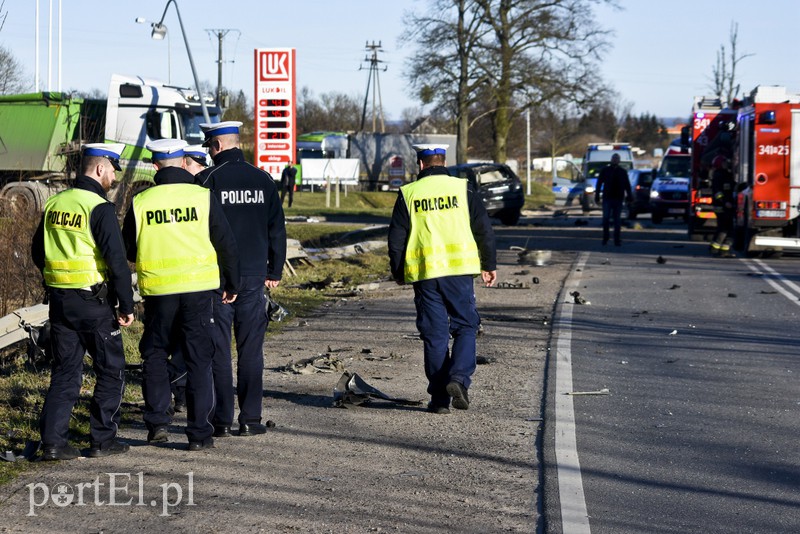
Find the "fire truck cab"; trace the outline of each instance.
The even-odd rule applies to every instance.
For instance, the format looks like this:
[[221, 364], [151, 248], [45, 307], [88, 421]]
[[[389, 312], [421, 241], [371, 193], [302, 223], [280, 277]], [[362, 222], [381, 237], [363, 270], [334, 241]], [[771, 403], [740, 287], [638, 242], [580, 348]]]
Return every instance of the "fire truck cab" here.
[[691, 126], [691, 174], [688, 216], [688, 235], [690, 239], [703, 239], [710, 236], [716, 229], [716, 218], [712, 203], [711, 176], [711, 163], [717, 155], [722, 155], [731, 160], [733, 155], [734, 140], [737, 114], [736, 110], [726, 107], [718, 97], [694, 97], [693, 118]]
[[798, 205], [800, 201], [800, 94], [788, 93], [785, 87], [775, 86], [759, 86], [754, 89], [738, 111], [733, 169], [737, 184], [737, 201], [735, 221], [735, 246], [748, 253], [779, 253], [787, 249], [800, 250], [800, 229], [798, 225]]

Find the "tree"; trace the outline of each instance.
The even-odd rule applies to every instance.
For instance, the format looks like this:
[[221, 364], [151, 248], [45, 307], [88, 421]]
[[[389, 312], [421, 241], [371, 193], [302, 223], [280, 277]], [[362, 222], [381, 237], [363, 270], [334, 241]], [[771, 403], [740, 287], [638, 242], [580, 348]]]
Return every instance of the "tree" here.
[[[592, 16], [592, 0], [476, 0], [482, 9], [486, 22], [491, 29], [491, 39], [484, 39], [480, 45], [478, 60], [479, 69], [488, 82], [494, 109], [492, 116], [494, 143], [493, 158], [497, 161], [505, 161], [507, 157], [507, 142], [514, 120], [522, 115], [526, 109], [538, 107], [553, 100], [582, 104], [595, 99], [606, 91], [600, 81], [597, 71], [597, 62], [605, 45], [608, 32], [599, 28]], [[612, 0], [598, 0], [613, 4]]]
[[[29, 85], [25, 82], [24, 69], [22, 65], [13, 55], [10, 50], [0, 45], [0, 94], [11, 94], [22, 93], [29, 89]], [[0, 21], [5, 20], [0, 16]]]
[[476, 0], [436, 0], [431, 7], [428, 15], [409, 14], [405, 23], [408, 30], [402, 40], [407, 43], [415, 43], [418, 49], [408, 62], [408, 74], [411, 86], [419, 92], [420, 99], [424, 105], [435, 103], [454, 118], [457, 134], [456, 160], [460, 163], [467, 161], [469, 141], [470, 108], [478, 99], [476, 90], [484, 80], [480, 76], [475, 60], [474, 49], [487, 32], [481, 7]]
[[361, 115], [360, 98], [336, 92], [323, 93], [318, 100], [313, 95], [312, 91], [307, 87], [302, 87], [297, 96], [297, 131], [303, 133], [314, 131], [355, 131], [359, 128]]
[[716, 57], [716, 63], [712, 69], [712, 84], [711, 88], [716, 96], [722, 101], [729, 104], [738, 97], [740, 86], [736, 79], [736, 70], [739, 63], [744, 59], [754, 54], [749, 54], [737, 55], [738, 30], [738, 23], [731, 22], [729, 39], [730, 45], [730, 52], [729, 57], [726, 53], [725, 45], [721, 45]]

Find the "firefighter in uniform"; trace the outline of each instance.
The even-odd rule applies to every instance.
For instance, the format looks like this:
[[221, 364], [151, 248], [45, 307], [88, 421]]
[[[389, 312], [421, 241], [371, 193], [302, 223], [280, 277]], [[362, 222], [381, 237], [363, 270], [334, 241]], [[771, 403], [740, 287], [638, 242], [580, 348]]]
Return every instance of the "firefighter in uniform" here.
[[[242, 123], [236, 120], [210, 124], [201, 124], [206, 136], [205, 142], [214, 165], [197, 175], [197, 183], [209, 188], [219, 201], [236, 237], [241, 271], [241, 286], [236, 303], [215, 307], [215, 319], [218, 330], [217, 348], [231, 358], [231, 326], [234, 330], [238, 357], [236, 375], [236, 392], [239, 407], [238, 434], [244, 436], [263, 434], [267, 428], [262, 422], [264, 339], [269, 320], [266, 309], [267, 301], [264, 288], [271, 289], [278, 286], [286, 257], [286, 233], [284, 216], [276, 184], [269, 174], [246, 162], [239, 146], [239, 128]], [[221, 437], [230, 436], [233, 416], [233, 398], [228, 405], [218, 390], [218, 402], [214, 417], [215, 435]]]
[[156, 185], [136, 195], [124, 221], [123, 234], [129, 261], [135, 261], [140, 292], [144, 298], [144, 330], [140, 345], [143, 368], [144, 421], [148, 429], [148, 443], [160, 443], [168, 440], [167, 426], [170, 422], [170, 386], [167, 358], [172, 347], [179, 343], [187, 370], [187, 434], [190, 452], [213, 447], [211, 416], [214, 408], [214, 395], [212, 371], [214, 323], [213, 317], [217, 291], [220, 286], [220, 266], [225, 280], [222, 302], [231, 302], [236, 299], [239, 277], [235, 238], [216, 199], [206, 190], [194, 184], [194, 176], [185, 170], [184, 152], [185, 140], [161, 139], [147, 144], [157, 170], [154, 179]]
[[[425, 370], [431, 399], [427, 411], [440, 414], [449, 413], [450, 402], [456, 409], [469, 409], [468, 391], [476, 365], [476, 337], [480, 321], [476, 306], [473, 284], [474, 275], [480, 274], [486, 286], [492, 286], [496, 279], [496, 246], [489, 218], [479, 195], [467, 180], [450, 176], [444, 166], [447, 145], [415, 145], [420, 171], [416, 181], [402, 187], [394, 207], [388, 238], [390, 269], [397, 284], [412, 283], [414, 289], [417, 327], [423, 341]], [[453, 343], [449, 348], [449, 339], [452, 335]]]
[[124, 145], [96, 143], [82, 147], [81, 175], [76, 178], [73, 188], [51, 197], [46, 203], [42, 220], [33, 237], [32, 260], [42, 272], [48, 293], [53, 355], [51, 381], [41, 414], [40, 429], [44, 460], [66, 460], [78, 457], [81, 452], [68, 444], [69, 416], [80, 394], [84, 355], [89, 352], [96, 377], [96, 383], [90, 407], [91, 458], [128, 452], [129, 446], [116, 438], [120, 416], [120, 406], [125, 384], [124, 379], [125, 358], [119, 326], [129, 326], [133, 320], [133, 295], [131, 277], [113, 204], [105, 197], [120, 169], [119, 158]]
[[735, 183], [733, 175], [728, 168], [728, 159], [722, 155], [717, 155], [712, 162], [712, 190], [714, 211], [716, 215], [717, 225], [716, 233], [710, 245], [711, 255], [722, 257], [735, 257], [731, 249], [734, 212], [734, 195]]

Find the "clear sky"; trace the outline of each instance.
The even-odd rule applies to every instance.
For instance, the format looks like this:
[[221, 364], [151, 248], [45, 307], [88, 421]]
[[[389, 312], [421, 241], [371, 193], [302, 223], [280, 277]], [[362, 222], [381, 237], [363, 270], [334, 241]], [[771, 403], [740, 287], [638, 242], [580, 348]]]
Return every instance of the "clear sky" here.
[[[800, 92], [800, 69], [794, 59], [800, 51], [800, 0], [667, 0], [618, 0], [623, 9], [597, 8], [597, 19], [603, 27], [612, 30], [611, 47], [598, 69], [632, 107], [633, 114], [652, 113], [664, 118], [689, 115], [693, 96], [710, 93], [711, 73], [719, 46], [728, 43], [731, 22], [739, 22], [739, 52], [754, 54], [740, 62], [738, 78], [745, 92], [759, 84], [784, 85], [794, 92]], [[226, 0], [177, 0], [200, 80], [216, 86], [218, 42], [207, 30], [230, 30], [224, 40], [223, 85], [253, 94], [253, 48], [297, 48], [298, 87], [308, 86], [316, 96], [332, 91], [363, 97], [366, 90], [368, 67], [366, 42], [381, 41], [383, 48], [379, 56], [387, 70], [380, 73], [380, 88], [387, 119], [398, 119], [403, 109], [416, 105], [404, 79], [404, 58], [411, 53], [411, 46], [399, 46], [404, 11], [426, 9], [427, 0]], [[163, 41], [150, 40], [150, 24], [135, 24], [137, 16], [158, 22], [168, 1], [164, 0], [62, 0], [63, 28], [61, 89], [106, 90], [112, 72], [171, 81], [173, 85], [191, 86], [193, 82], [174, 3], [169, 6], [164, 20], [170, 39]], [[40, 4], [40, 88], [47, 87], [47, 21], [51, 3], [55, 28], [59, 0], [6, 0], [3, 9], [8, 13], [0, 40], [24, 64], [33, 88], [35, 57], [35, 4]], [[53, 32], [52, 89], [57, 89], [57, 33]]]

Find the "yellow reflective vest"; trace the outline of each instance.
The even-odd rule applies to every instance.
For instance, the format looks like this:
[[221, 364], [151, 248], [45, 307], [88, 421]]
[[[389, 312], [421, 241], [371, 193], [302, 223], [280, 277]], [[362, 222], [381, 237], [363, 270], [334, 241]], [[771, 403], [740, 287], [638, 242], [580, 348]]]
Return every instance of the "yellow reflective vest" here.
[[198, 185], [179, 183], [158, 185], [136, 195], [132, 206], [136, 222], [137, 249], [136, 268], [140, 293], [145, 296], [187, 293], [216, 289], [221, 285], [216, 252], [210, 240], [209, 222], [210, 212], [210, 191]]
[[90, 221], [91, 214], [96, 206], [109, 202], [96, 193], [80, 189], [69, 189], [49, 198], [45, 204], [44, 215], [44, 233], [45, 265], [43, 273], [46, 285], [55, 288], [87, 288], [107, 279], [107, 267], [105, 262], [91, 232]]
[[405, 254], [404, 278], [407, 283], [447, 276], [480, 274], [480, 259], [477, 246], [471, 230], [466, 180], [445, 175], [430, 175], [401, 188], [410, 217], [410, 231]]

